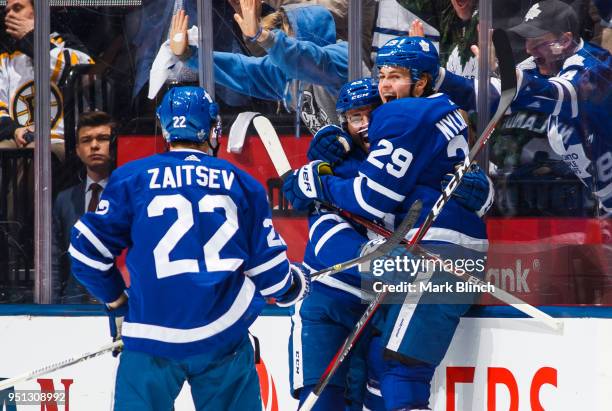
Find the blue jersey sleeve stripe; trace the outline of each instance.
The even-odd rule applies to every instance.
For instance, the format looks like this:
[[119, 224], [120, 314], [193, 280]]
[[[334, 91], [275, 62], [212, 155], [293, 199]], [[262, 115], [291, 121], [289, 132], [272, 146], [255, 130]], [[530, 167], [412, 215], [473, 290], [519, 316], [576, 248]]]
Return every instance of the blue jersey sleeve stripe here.
[[198, 341], [209, 338], [222, 332], [229, 328], [239, 320], [245, 313], [249, 307], [254, 296], [256, 287], [250, 279], [246, 278], [232, 305], [227, 311], [214, 321], [204, 326], [187, 329], [181, 329], [141, 323], [124, 322], [122, 326], [122, 335], [126, 337], [147, 339], [170, 343], [189, 343]]
[[405, 198], [405, 196], [401, 195], [378, 183], [369, 177], [360, 172], [359, 175], [366, 179], [366, 183], [368, 187], [380, 194], [392, 200], [399, 202], [403, 201]]
[[317, 222], [313, 223], [309, 231], [309, 239], [312, 240], [314, 236], [315, 231], [320, 224], [325, 221], [332, 220], [336, 221], [340, 223], [346, 222], [344, 219], [337, 215], [333, 213], [328, 213], [330, 214], [325, 214], [320, 216], [316, 221]]
[[332, 236], [336, 234], [340, 231], [346, 229], [352, 229], [351, 225], [345, 222], [336, 225], [331, 228], [323, 235], [319, 239], [316, 244], [314, 252], [318, 256], [320, 250], [323, 246]]
[[103, 256], [110, 259], [113, 259], [113, 255], [97, 236], [80, 220], [73, 226], [82, 233], [96, 249]]
[[354, 179], [353, 186], [355, 197], [358, 204], [364, 211], [378, 218], [384, 218], [385, 213], [368, 204], [365, 200], [362, 193], [361, 188], [361, 183], [364, 177], [358, 177]]
[[279, 282], [278, 283], [271, 286], [260, 291], [260, 294], [265, 297], [276, 293], [286, 287], [290, 279], [291, 270], [289, 270], [289, 271], [285, 277]]
[[287, 261], [287, 256], [285, 250], [283, 252], [274, 257], [266, 262], [259, 265], [253, 268], [247, 270], [243, 273], [249, 277], [253, 277], [258, 275], [286, 261]]
[[84, 264], [90, 267], [100, 271], [106, 271], [110, 270], [113, 265], [113, 263], [106, 264], [90, 258], [83, 254], [79, 251], [71, 244], [68, 251], [72, 257]]
[[[561, 84], [569, 93], [571, 102], [571, 117], [573, 118], [577, 117], [578, 113], [578, 107], [577, 94], [575, 89], [572, 83], [564, 78], [560, 77], [555, 77], [550, 79], [551, 82], [557, 82]], [[576, 73], [575, 69], [573, 73]]]

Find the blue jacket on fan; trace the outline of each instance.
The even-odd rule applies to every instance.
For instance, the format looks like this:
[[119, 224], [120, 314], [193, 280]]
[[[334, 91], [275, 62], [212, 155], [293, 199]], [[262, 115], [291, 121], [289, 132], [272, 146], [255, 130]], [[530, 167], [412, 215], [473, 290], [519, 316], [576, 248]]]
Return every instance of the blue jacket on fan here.
[[74, 275], [100, 300], [107, 303], [116, 300], [125, 289], [125, 284], [112, 259], [128, 247], [126, 264], [130, 274], [129, 311], [122, 326], [123, 340], [127, 349], [175, 359], [196, 355], [223, 344], [230, 344], [244, 338], [246, 330], [260, 312], [264, 304], [264, 297], [280, 297], [292, 285], [285, 244], [274, 232], [265, 190], [257, 181], [230, 163], [195, 150], [183, 149], [153, 156], [129, 163], [115, 171], [102, 195], [99, 207], [95, 213], [86, 213], [73, 228], [70, 250]]
[[[291, 80], [298, 80], [327, 87], [332, 94], [336, 95], [343, 84], [347, 81], [348, 71], [348, 43], [342, 42], [336, 43], [335, 23], [329, 11], [321, 6], [302, 6], [300, 7], [286, 7], [286, 13], [294, 33], [293, 37], [278, 29], [272, 31], [273, 39], [269, 45], [264, 45], [267, 55], [262, 57], [253, 57], [235, 53], [221, 52], [214, 52], [214, 76], [217, 83], [243, 94], [266, 100], [290, 100], [296, 97], [290, 95]], [[188, 65], [197, 71], [197, 54], [195, 53], [188, 61]]]

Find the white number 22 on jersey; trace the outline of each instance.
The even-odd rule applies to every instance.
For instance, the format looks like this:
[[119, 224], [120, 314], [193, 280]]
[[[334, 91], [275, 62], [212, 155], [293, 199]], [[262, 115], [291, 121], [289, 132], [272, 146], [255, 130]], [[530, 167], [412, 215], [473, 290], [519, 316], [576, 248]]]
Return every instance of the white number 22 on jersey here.
[[[181, 239], [194, 225], [193, 206], [186, 198], [179, 194], [173, 195], [161, 195], [154, 197], [148, 206], [147, 211], [149, 217], [158, 217], [163, 215], [165, 209], [175, 209], [177, 213], [177, 220], [173, 223], [154, 249], [153, 252], [157, 278], [163, 278], [180, 274], [200, 271], [197, 259], [181, 259], [171, 261], [169, 255]], [[213, 195], [207, 194], [198, 202], [198, 211], [203, 213], [212, 212], [217, 208], [224, 208], [226, 220], [203, 246], [204, 255], [207, 271], [211, 272], [218, 271], [234, 271], [242, 264], [243, 260], [235, 258], [220, 258], [220, 252], [223, 247], [238, 230], [237, 208], [233, 200], [228, 195]]]

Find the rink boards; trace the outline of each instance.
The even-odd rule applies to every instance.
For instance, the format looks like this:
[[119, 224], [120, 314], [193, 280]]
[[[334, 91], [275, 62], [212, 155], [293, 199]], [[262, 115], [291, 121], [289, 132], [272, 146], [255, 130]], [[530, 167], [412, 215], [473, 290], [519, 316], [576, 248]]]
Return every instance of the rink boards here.
[[[612, 307], [547, 309], [552, 315], [571, 316], [563, 318], [564, 328], [563, 335], [547, 331], [531, 319], [513, 318], [504, 306], [473, 310], [473, 317], [463, 318], [442, 366], [436, 371], [432, 400], [435, 410], [587, 410], [595, 411], [612, 409], [612, 349]], [[108, 322], [94, 306], [66, 313], [64, 306], [53, 309], [4, 306], [0, 318], [2, 349], [0, 356], [0, 377], [7, 378], [86, 352], [95, 350], [108, 342]], [[70, 406], [49, 404], [44, 407], [19, 405], [15, 408], [2, 408], [2, 400], [8, 392], [0, 393], [0, 410], [110, 410], [115, 372], [118, 360], [108, 354], [14, 387], [18, 390], [65, 390]], [[285, 312], [271, 310], [253, 325], [251, 330], [260, 340], [261, 354], [266, 370], [259, 369], [265, 398], [266, 410], [294, 410], [296, 406], [288, 391], [288, 362], [287, 341], [290, 330], [290, 319]], [[187, 386], [183, 388], [176, 405], [176, 411], [193, 410]]]

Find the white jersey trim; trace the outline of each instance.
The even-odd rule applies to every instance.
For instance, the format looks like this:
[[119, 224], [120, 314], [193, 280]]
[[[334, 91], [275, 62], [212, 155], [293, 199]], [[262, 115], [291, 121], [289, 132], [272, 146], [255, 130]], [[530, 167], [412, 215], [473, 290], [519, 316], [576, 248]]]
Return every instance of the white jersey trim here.
[[237, 322], [244, 314], [249, 307], [253, 298], [256, 289], [255, 285], [249, 278], [245, 278], [244, 282], [235, 300], [228, 311], [212, 322], [204, 326], [188, 329], [181, 329], [149, 324], [124, 322], [122, 326], [122, 335], [127, 337], [147, 339], [169, 343], [188, 343], [200, 341], [218, 334], [227, 329]]
[[372, 385], [367, 384], [366, 387], [368, 392], [378, 397], [382, 397], [382, 395], [380, 389], [370, 386]]
[[334, 235], [340, 231], [346, 229], [352, 229], [351, 225], [345, 222], [344, 222], [335, 226], [328, 230], [325, 234], [321, 236], [315, 247], [314, 252], [317, 256], [320, 250], [327, 241]]
[[489, 189], [487, 198], [484, 204], [483, 205], [476, 213], [479, 217], [481, 217], [485, 215], [492, 205], [494, 200], [494, 195], [495, 189], [492, 180], [488, 177], [490, 176], [485, 176], [489, 184]]
[[[569, 81], [561, 77], [555, 77], [550, 79], [551, 82], [557, 82], [565, 87], [569, 91], [571, 102], [571, 110], [572, 114], [571, 117], [573, 118], [577, 117], [578, 113], [578, 109], [577, 94], [573, 84]], [[577, 71], [573, 70], [575, 73]]]
[[346, 222], [346, 220], [345, 220], [336, 214], [332, 213], [328, 213], [330, 214], [325, 214], [318, 218], [315, 222], [311, 227], [309, 231], [309, 239], [312, 240], [315, 231], [319, 224], [320, 224], [325, 221], [329, 220], [333, 220], [342, 223]]
[[400, 202], [404, 200], [405, 196], [401, 195], [378, 183], [360, 172], [359, 176], [366, 179], [366, 183], [368, 187], [377, 192], [395, 201]]
[[446, 69], [442, 67], [439, 67], [438, 77], [434, 85], [434, 91], [438, 92], [445, 78], [446, 74]]
[[71, 244], [68, 251], [72, 257], [76, 259], [86, 265], [97, 270], [102, 271], [107, 271], [111, 269], [113, 265], [113, 263], [106, 264], [90, 258], [83, 254], [75, 248]]
[[100, 253], [104, 257], [112, 259], [113, 257], [112, 253], [108, 249], [86, 225], [79, 220], [78, 220], [74, 227], [82, 233], [89, 241]]
[[291, 270], [290, 269], [288, 273], [287, 274], [281, 281], [276, 284], [264, 289], [260, 291], [261, 295], [265, 297], [275, 293], [282, 289], [287, 283], [290, 278]]
[[365, 211], [379, 218], [384, 218], [385, 214], [381, 211], [375, 208], [370, 205], [364, 200], [363, 195], [361, 191], [361, 182], [365, 177], [358, 177], [354, 179], [353, 186], [355, 197], [359, 206]]
[[553, 113], [552, 114], [553, 116], [557, 116], [559, 115], [561, 111], [564, 98], [564, 96], [563, 87], [558, 83], [553, 81], [549, 81], [556, 87], [558, 94], [558, 96]]
[[287, 256], [285, 251], [282, 252], [275, 257], [260, 265], [245, 271], [244, 274], [249, 277], [253, 277], [262, 273], [282, 263], [287, 260]]

